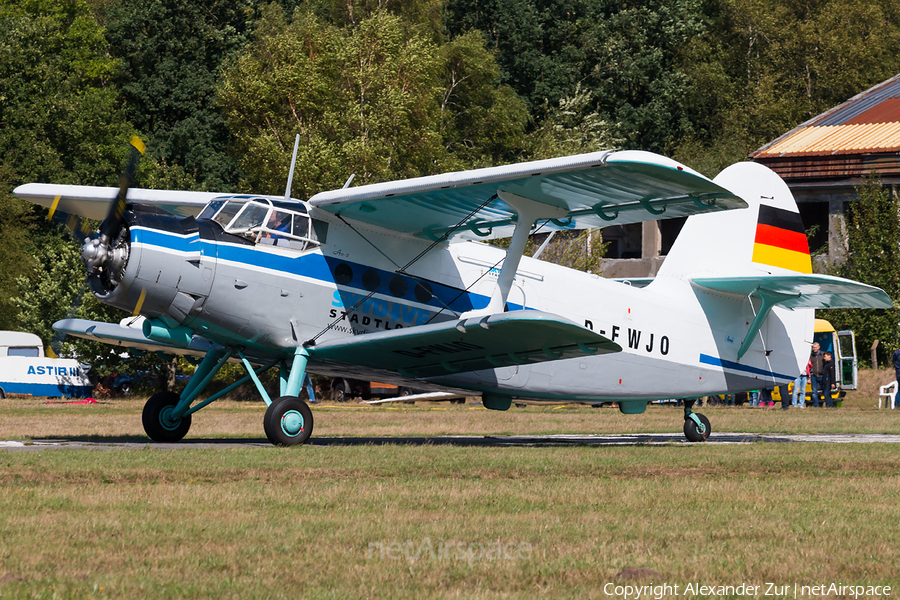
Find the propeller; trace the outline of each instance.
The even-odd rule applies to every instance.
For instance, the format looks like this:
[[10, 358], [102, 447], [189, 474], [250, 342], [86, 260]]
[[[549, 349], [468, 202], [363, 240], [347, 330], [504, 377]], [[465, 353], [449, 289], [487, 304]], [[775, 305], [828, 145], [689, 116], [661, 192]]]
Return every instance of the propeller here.
[[145, 144], [135, 135], [131, 140], [131, 149], [126, 167], [119, 178], [119, 192], [111, 204], [106, 217], [100, 225], [97, 236], [93, 238], [85, 238], [82, 248], [82, 258], [87, 267], [89, 276], [97, 276], [105, 271], [116, 284], [116, 276], [120, 277], [128, 259], [128, 249], [122, 238], [126, 233], [123, 227], [128, 189], [133, 185], [135, 172], [139, 158], [145, 153]]
[[[106, 217], [101, 223], [96, 235], [92, 238], [88, 235], [91, 228], [88, 221], [75, 215], [67, 214], [56, 211], [61, 197], [56, 197], [49, 210], [48, 219], [52, 222], [61, 222], [72, 239], [81, 244], [81, 257], [87, 268], [88, 280], [81, 286], [67, 312], [65, 319], [74, 318], [82, 304], [85, 291], [89, 287], [94, 291], [107, 291], [115, 287], [120, 280], [126, 266], [129, 252], [128, 233], [124, 225], [124, 218], [128, 191], [134, 182], [134, 175], [139, 160], [146, 150], [145, 144], [135, 135], [130, 142], [131, 147], [127, 163], [119, 178], [119, 191], [110, 204]], [[50, 354], [57, 355], [61, 352], [65, 334], [57, 332], [50, 344]], [[139, 314], [146, 292], [142, 290], [132, 316]]]

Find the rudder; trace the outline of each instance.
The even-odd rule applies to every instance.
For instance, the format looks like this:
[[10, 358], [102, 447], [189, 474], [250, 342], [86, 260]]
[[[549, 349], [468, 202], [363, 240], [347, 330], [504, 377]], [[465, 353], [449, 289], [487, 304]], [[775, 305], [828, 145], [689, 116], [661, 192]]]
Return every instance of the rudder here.
[[713, 181], [744, 199], [748, 204], [748, 208], [689, 216], [668, 255], [657, 276], [688, 278], [698, 276], [734, 276], [793, 273], [811, 273], [811, 260], [805, 232], [796, 202], [784, 181], [773, 171], [758, 163], [745, 162], [732, 165], [721, 172]]

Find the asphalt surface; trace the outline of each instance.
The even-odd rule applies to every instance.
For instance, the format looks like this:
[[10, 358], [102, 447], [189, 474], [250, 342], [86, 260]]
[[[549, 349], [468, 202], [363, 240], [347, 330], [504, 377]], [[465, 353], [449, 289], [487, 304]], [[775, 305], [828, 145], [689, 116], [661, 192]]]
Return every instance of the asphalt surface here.
[[[447, 445], [481, 447], [604, 446], [675, 445], [689, 445], [682, 433], [651, 433], [645, 434], [589, 435], [501, 436], [361, 437], [313, 437], [306, 444], [315, 447], [372, 445]], [[145, 438], [72, 438], [19, 441], [0, 441], [0, 450], [25, 451], [37, 451], [55, 449], [109, 449], [134, 448], [167, 449], [273, 447], [266, 439], [205, 439], [189, 438], [176, 443], [157, 443]], [[713, 432], [705, 444], [794, 443], [889, 443], [900, 444], [900, 435], [872, 434], [793, 434], [717, 433]]]

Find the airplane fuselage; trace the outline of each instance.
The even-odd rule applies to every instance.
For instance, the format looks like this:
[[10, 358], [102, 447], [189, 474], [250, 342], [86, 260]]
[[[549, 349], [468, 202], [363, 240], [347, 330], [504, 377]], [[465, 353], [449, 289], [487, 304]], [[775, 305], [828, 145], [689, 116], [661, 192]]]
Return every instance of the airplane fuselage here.
[[[297, 345], [457, 319], [461, 313], [487, 307], [505, 254], [503, 249], [477, 242], [433, 243], [343, 220], [325, 211], [308, 208], [309, 217], [328, 228], [319, 243], [300, 250], [228, 233], [216, 223], [203, 219], [180, 219], [139, 214], [129, 216], [131, 248], [122, 283], [102, 300], [129, 311], [140, 301], [142, 313], [188, 329], [219, 344], [240, 346], [257, 359], [290, 356]], [[534, 309], [560, 315], [621, 345], [619, 353], [461, 373], [416, 382], [416, 387], [465, 389], [545, 400], [641, 400], [698, 396], [729, 391], [757, 389], [792, 380], [799, 370], [784, 320], [808, 320], [812, 337], [812, 311], [776, 311], [745, 356], [738, 361], [737, 350], [753, 317], [754, 305], [746, 299], [695, 288], [688, 280], [671, 277], [659, 278], [645, 288], [523, 257], [508, 298], [508, 310]], [[349, 366], [336, 371], [333, 365], [317, 363], [313, 352], [308, 369], [321, 374], [385, 380], [390, 375]], [[453, 347], [427, 350], [452, 354]], [[395, 374], [396, 382], [411, 383]]]

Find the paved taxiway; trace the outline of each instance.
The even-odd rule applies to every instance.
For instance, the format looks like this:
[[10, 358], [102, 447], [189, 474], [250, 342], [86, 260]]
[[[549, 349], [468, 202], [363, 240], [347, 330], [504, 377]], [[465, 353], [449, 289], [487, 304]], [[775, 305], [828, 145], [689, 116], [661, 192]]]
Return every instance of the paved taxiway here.
[[[646, 434], [588, 435], [502, 436], [362, 437], [313, 437], [306, 445], [316, 447], [364, 445], [368, 444], [485, 446], [495, 447], [512, 446], [592, 446], [689, 445], [681, 433], [651, 433]], [[174, 449], [272, 447], [267, 439], [187, 439], [177, 443], [158, 443], [143, 439], [111, 439], [59, 438], [55, 439], [20, 441], [0, 441], [0, 450], [34, 451], [63, 448], [70, 449], [108, 449], [131, 448]], [[713, 433], [706, 444], [795, 443], [900, 443], [900, 435], [874, 434], [793, 434]]]

